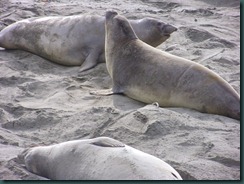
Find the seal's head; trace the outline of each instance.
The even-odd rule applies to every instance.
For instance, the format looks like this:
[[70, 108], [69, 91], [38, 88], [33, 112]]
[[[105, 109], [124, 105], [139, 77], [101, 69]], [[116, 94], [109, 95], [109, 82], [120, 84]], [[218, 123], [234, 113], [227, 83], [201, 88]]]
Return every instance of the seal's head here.
[[[177, 28], [170, 24], [167, 24], [160, 20], [154, 18], [150, 18], [148, 17], [140, 20], [140, 26], [137, 26], [140, 28], [135, 27], [134, 31], [137, 33], [138, 33], [137, 35], [141, 40], [140, 35], [142, 35], [142, 40], [148, 44], [153, 46], [155, 47], [159, 45], [168, 39], [173, 32], [177, 31]], [[142, 34], [138, 34], [140, 33]]]
[[138, 38], [135, 33], [130, 24], [126, 18], [120, 15], [115, 11], [107, 11], [106, 14], [106, 25], [105, 23], [106, 31], [106, 40], [109, 40], [110, 44], [116, 43], [116, 44], [125, 42], [133, 39], [137, 39]]
[[106, 20], [108, 20], [112, 18], [117, 15], [119, 14], [115, 11], [113, 10], [109, 10], [107, 11], [106, 12]]
[[173, 32], [177, 31], [177, 28], [170, 24], [167, 24], [162, 21], [159, 20], [154, 18], [149, 18], [149, 17], [138, 20], [130, 20], [130, 22], [124, 17], [120, 15], [115, 11], [111, 10], [106, 12], [106, 26], [107, 36], [108, 36], [118, 43], [122, 40], [125, 40], [125, 37], [132, 39], [138, 38], [150, 45], [155, 47], [159, 45], [168, 39]]

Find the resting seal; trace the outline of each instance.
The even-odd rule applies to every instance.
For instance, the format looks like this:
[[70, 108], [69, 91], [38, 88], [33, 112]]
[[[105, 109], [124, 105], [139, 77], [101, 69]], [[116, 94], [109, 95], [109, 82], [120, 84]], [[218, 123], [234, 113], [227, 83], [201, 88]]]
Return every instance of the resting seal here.
[[[0, 32], [0, 47], [8, 49], [21, 49], [33, 53], [56, 63], [69, 66], [81, 66], [81, 71], [89, 69], [95, 66], [99, 62], [105, 62], [104, 50], [105, 36], [105, 17], [93, 15], [80, 15], [76, 16], [50, 17], [33, 18], [22, 20], [8, 26]], [[155, 47], [159, 45], [169, 38], [171, 33], [177, 30], [174, 26], [162, 22], [156, 19], [150, 18], [143, 18], [145, 19], [134, 20], [130, 20], [130, 22], [140, 39]]]
[[[179, 57], [173, 55], [155, 48], [139, 40], [127, 19], [113, 11], [106, 12], [106, 36], [105, 43], [106, 65], [113, 82], [112, 93], [122, 93], [136, 100], [148, 103], [158, 102], [161, 107], [185, 107], [197, 110], [201, 112], [222, 115], [240, 120], [240, 97], [236, 91], [223, 79], [218, 75], [204, 66], [189, 60]], [[105, 91], [104, 95], [110, 94]]]
[[131, 147], [111, 138], [105, 137], [101, 137], [92, 139], [69, 141], [54, 145], [36, 147], [25, 150], [19, 157], [24, 163], [27, 169], [27, 170], [44, 177], [55, 180], [139, 180], [144, 179], [167, 180], [182, 180], [182, 179], [178, 172], [169, 165], [160, 159]]

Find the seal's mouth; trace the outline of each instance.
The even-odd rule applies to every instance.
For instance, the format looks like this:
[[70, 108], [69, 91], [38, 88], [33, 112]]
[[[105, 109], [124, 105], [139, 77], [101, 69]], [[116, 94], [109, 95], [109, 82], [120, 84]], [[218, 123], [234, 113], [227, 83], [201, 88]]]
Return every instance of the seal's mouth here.
[[170, 35], [171, 34], [167, 33], [162, 34], [165, 36], [170, 37]]

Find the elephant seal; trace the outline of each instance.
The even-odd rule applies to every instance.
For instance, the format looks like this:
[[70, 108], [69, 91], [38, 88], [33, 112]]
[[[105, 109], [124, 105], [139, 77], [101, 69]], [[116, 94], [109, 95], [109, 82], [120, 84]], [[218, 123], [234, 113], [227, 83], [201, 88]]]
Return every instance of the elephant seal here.
[[[81, 66], [80, 71], [84, 71], [93, 67], [100, 62], [105, 62], [104, 50], [105, 40], [105, 17], [94, 15], [77, 15], [77, 16], [47, 17], [31, 18], [19, 21], [4, 28], [0, 33], [0, 47], [8, 49], [21, 49], [33, 53], [56, 63], [69, 66]], [[174, 26], [152, 18], [143, 18], [145, 19], [134, 20], [130, 20], [130, 22], [140, 39], [155, 47], [159, 45], [169, 38], [171, 33], [177, 30]]]
[[55, 180], [143, 180], [141, 179], [150, 180], [182, 180], [182, 179], [178, 172], [169, 165], [160, 159], [131, 147], [111, 138], [105, 137], [98, 137], [98, 138], [82, 140], [77, 140], [65, 142], [49, 146], [43, 146], [31, 148], [24, 151], [19, 155], [20, 160], [23, 161], [26, 167], [29, 171], [44, 177]]
[[[133, 29], [127, 19], [114, 11], [108, 11], [106, 14], [106, 21], [105, 25], [106, 29], [105, 50], [106, 58], [106, 65], [113, 82], [112, 93], [122, 93], [133, 99], [147, 103], [157, 102], [162, 107], [185, 107], [197, 110], [201, 112], [221, 115], [240, 120], [240, 96], [228, 83], [217, 74], [205, 67], [197, 63], [168, 53], [155, 48], [139, 40]], [[105, 91], [100, 94], [112, 94]]]

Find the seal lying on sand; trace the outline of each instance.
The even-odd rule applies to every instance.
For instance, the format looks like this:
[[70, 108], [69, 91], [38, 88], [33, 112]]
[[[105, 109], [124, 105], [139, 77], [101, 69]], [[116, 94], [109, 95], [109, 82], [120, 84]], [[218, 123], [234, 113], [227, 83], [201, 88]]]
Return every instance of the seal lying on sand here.
[[[111, 11], [106, 12], [106, 34], [105, 45], [106, 63], [108, 71], [112, 79], [113, 83], [112, 93], [123, 93], [129, 97], [145, 103], [151, 103], [156, 102], [163, 107], [185, 107], [197, 110], [201, 112], [222, 115], [240, 120], [240, 98], [237, 92], [223, 79], [218, 75], [204, 66], [183, 58], [172, 55], [168, 53], [152, 47], [138, 39], [130, 24], [126, 18], [117, 14], [117, 12]], [[106, 90], [102, 92], [93, 92], [93, 94], [112, 94]]]
[[[26, 19], [15, 23], [4, 28], [0, 33], [0, 47], [8, 49], [21, 49], [35, 54], [59, 64], [71, 66], [81, 66], [81, 71], [89, 69], [95, 66], [99, 62], [105, 62], [104, 50], [105, 40], [105, 27], [104, 29], [105, 18], [101, 16], [89, 15], [81, 15], [77, 16], [53, 17], [34, 18]], [[174, 26], [162, 22], [156, 19], [150, 18], [143, 18], [145, 19], [134, 20], [130, 20], [130, 22], [140, 39], [149, 44], [155, 47], [159, 45], [169, 38], [171, 33], [177, 30]]]
[[149, 179], [166, 180], [182, 180], [182, 179], [178, 172], [169, 165], [160, 159], [131, 147], [111, 138], [105, 137], [100, 137], [92, 139], [69, 141], [54, 145], [36, 147], [25, 150], [19, 157], [24, 163], [27, 169], [28, 170], [34, 173], [47, 178], [57, 180], [139, 180], [144, 179], [151, 180]]

